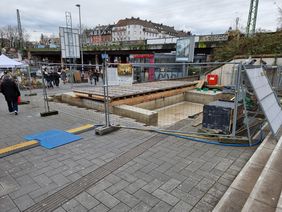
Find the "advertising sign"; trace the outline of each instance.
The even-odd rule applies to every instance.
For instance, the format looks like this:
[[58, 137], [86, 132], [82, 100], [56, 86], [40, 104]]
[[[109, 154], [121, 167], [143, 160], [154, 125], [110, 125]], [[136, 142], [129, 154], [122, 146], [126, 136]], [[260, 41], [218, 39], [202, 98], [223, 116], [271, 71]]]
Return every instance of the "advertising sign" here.
[[80, 53], [79, 34], [79, 30], [66, 27], [59, 27], [59, 31], [61, 46], [61, 50], [62, 58], [80, 58]]
[[176, 62], [193, 62], [194, 56], [195, 41], [195, 37], [194, 36], [190, 36], [190, 37], [178, 39], [176, 45]]
[[109, 85], [111, 86], [116, 85], [131, 85], [133, 82], [133, 69], [131, 64], [118, 64], [117, 68], [111, 67], [107, 68], [108, 84]]
[[133, 69], [131, 64], [119, 64], [118, 67], [118, 71], [117, 69], [118, 75], [119, 85], [131, 85], [133, 82]]
[[130, 64], [118, 64], [118, 75], [121, 76], [131, 76], [133, 71], [132, 70], [132, 65]]

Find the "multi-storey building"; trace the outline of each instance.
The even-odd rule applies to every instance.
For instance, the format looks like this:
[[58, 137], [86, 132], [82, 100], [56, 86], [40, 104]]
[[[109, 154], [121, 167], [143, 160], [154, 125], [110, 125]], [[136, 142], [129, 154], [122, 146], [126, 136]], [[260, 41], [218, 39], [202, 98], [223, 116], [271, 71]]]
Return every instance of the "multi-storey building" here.
[[140, 18], [133, 18], [133, 17], [129, 19], [128, 18], [120, 20], [117, 23], [112, 29], [112, 41], [123, 41], [142, 40], [158, 38], [173, 37], [181, 37], [186, 36], [190, 34], [190, 32], [177, 31], [172, 27], [166, 25], [160, 24], [145, 20], [141, 20]]
[[99, 25], [95, 27], [93, 31], [90, 35], [91, 37], [91, 43], [97, 45], [106, 44], [104, 43], [111, 42], [112, 40], [112, 30], [114, 26], [115, 25]]

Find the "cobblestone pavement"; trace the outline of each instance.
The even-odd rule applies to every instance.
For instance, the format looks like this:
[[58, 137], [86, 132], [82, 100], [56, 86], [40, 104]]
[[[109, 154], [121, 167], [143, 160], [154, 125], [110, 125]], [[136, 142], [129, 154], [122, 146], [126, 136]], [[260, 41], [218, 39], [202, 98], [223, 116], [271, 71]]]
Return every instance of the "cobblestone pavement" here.
[[[109, 211], [211, 211], [216, 204], [253, 153], [256, 148], [245, 148], [223, 147], [192, 142], [184, 139], [163, 136], [161, 140], [140, 155], [134, 158], [119, 168], [115, 169], [100, 181], [85, 190], [59, 207], [54, 211], [95, 211], [100, 212]], [[26, 209], [83, 177], [140, 144], [152, 138], [153, 133], [123, 129], [105, 136], [95, 136], [93, 130], [82, 134], [83, 139], [51, 150], [38, 147], [0, 159], [0, 212], [22, 211]], [[35, 97], [28, 97], [32, 104], [20, 106], [20, 112], [18, 116], [11, 115], [7, 113], [6, 105], [2, 96], [0, 106], [0, 148], [24, 141], [21, 136], [50, 129], [68, 129], [87, 123], [91, 120], [96, 123], [102, 123], [104, 117], [102, 113], [57, 103], [50, 103], [51, 108], [59, 110], [59, 115], [42, 118], [38, 114], [43, 111], [42, 97], [39, 95]], [[133, 120], [112, 115], [112, 121], [130, 126], [143, 126]]]

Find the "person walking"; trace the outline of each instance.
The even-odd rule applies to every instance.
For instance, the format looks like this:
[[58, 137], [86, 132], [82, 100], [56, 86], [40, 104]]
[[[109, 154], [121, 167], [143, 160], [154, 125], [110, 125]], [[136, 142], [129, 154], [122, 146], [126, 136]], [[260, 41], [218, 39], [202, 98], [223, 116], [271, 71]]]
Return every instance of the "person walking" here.
[[61, 77], [60, 75], [62, 82], [63, 80], [63, 84], [65, 84], [67, 80], [67, 76], [66, 71], [65, 69], [62, 69], [61, 73]]
[[18, 99], [20, 95], [20, 92], [18, 87], [15, 81], [10, 76], [6, 74], [3, 78], [2, 82], [1, 83], [1, 91], [3, 94], [7, 103], [9, 112], [18, 115]]

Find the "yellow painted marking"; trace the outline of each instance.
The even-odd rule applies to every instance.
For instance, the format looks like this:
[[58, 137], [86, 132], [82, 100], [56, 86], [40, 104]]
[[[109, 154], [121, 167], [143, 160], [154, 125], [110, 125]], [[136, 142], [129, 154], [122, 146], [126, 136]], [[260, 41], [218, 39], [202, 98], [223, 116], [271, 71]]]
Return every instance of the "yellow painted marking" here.
[[[0, 155], [5, 154], [9, 152], [12, 152], [16, 150], [20, 150], [20, 149], [28, 147], [34, 145], [38, 144], [38, 141], [34, 140], [30, 140], [32, 141], [29, 141], [21, 143], [11, 146], [1, 149], [0, 150]], [[94, 125], [92, 124], [87, 124], [79, 127], [67, 130], [66, 132], [73, 133], [78, 133], [83, 131], [94, 127]]]
[[29, 141], [21, 143], [11, 146], [1, 149], [0, 150], [0, 154], [2, 154], [13, 151], [19, 149], [33, 145], [38, 144], [38, 141], [34, 140], [30, 140], [32, 141]]
[[75, 128], [67, 130], [66, 132], [73, 133], [80, 133], [78, 132], [83, 131], [91, 128], [95, 126], [92, 124], [87, 124], [85, 125], [84, 125], [80, 127]]

